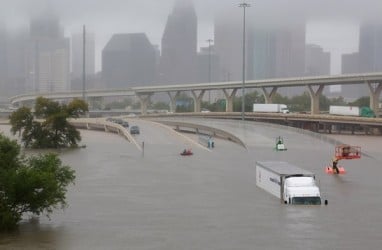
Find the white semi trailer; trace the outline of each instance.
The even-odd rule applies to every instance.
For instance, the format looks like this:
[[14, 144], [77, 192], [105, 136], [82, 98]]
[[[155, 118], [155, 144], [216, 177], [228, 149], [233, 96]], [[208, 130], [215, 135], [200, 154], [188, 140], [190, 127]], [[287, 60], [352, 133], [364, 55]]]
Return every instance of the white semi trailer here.
[[289, 113], [289, 111], [287, 105], [283, 104], [262, 104], [257, 103], [253, 104], [253, 112], [257, 112], [272, 113]]
[[[280, 199], [283, 203], [288, 204], [315, 205], [321, 205], [321, 199], [319, 187], [316, 185], [314, 173], [305, 170], [286, 162], [276, 161], [266, 161], [264, 162], [256, 162], [256, 185], [261, 188]], [[326, 200], [324, 204], [328, 204]]]

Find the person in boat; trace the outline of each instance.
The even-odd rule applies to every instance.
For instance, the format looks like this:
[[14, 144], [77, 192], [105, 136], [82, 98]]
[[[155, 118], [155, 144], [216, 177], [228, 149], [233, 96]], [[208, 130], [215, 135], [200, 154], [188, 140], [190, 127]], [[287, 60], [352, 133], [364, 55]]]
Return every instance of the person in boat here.
[[334, 157], [332, 162], [332, 166], [333, 172], [334, 173], [338, 174], [339, 173], [338, 164], [338, 159]]
[[184, 149], [183, 152], [183, 154], [186, 154], [187, 153], [187, 149]]
[[279, 136], [276, 141], [277, 141], [276, 144], [276, 148], [278, 145], [282, 145], [283, 143], [283, 138], [282, 140], [281, 136]]

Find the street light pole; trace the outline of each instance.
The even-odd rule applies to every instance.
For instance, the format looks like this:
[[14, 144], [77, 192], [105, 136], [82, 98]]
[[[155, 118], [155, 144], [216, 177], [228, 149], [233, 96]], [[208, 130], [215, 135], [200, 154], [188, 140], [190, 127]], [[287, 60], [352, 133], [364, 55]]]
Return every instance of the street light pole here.
[[82, 81], [82, 97], [83, 101], [86, 101], [86, 67], [86, 29], [84, 24], [83, 29], [83, 58]]
[[243, 48], [243, 52], [242, 72], [242, 104], [241, 119], [243, 120], [245, 119], [244, 115], [245, 109], [245, 68], [245, 50], [246, 34], [246, 30], [245, 26], [246, 22], [246, 8], [251, 6], [249, 4], [245, 2], [244, 2], [240, 4], [239, 3], [239, 7], [243, 8]]
[[[208, 83], [211, 83], [211, 43], [214, 41], [211, 39], [207, 39], [209, 40], [205, 40], [207, 41], [209, 46], [208, 47]], [[211, 104], [211, 90], [209, 90], [209, 104]]]

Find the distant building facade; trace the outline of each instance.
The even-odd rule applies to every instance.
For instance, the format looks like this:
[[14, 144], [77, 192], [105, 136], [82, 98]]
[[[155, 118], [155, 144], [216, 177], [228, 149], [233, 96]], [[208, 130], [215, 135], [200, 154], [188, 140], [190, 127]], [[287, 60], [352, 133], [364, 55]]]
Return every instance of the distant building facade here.
[[63, 29], [60, 25], [59, 20], [56, 16], [46, 13], [40, 17], [31, 20], [30, 27], [29, 54], [29, 74], [33, 79], [33, 81], [27, 81], [27, 91], [34, 92], [45, 92], [68, 91], [70, 87], [70, 43], [69, 39], [64, 37]]
[[28, 61], [28, 47], [29, 35], [27, 31], [21, 31], [17, 33], [7, 33], [6, 40], [6, 50], [4, 56], [5, 56], [6, 64], [5, 74], [4, 76], [6, 80], [3, 86], [3, 90], [2, 94], [8, 97], [24, 93], [28, 90], [26, 88], [31, 75], [29, 74]]
[[[231, 81], [238, 80], [242, 79], [242, 31], [241, 26], [242, 28], [241, 20], [239, 16], [233, 14], [231, 15], [227, 10], [223, 10], [215, 16], [214, 25], [214, 47], [216, 55], [220, 58], [220, 70], [219, 74], [222, 81]], [[246, 54], [250, 54], [249, 49]], [[248, 70], [248, 64], [246, 64]]]
[[312, 44], [307, 44], [306, 46], [305, 57], [305, 75], [307, 76], [311, 76], [330, 75], [331, 61], [330, 57], [330, 53], [328, 52], [323, 51], [322, 47]]
[[156, 62], [157, 52], [144, 33], [134, 33], [130, 34], [114, 34], [105, 47], [102, 52], [102, 77], [106, 88], [123, 88], [135, 86], [146, 86], [154, 84], [156, 73]]
[[365, 22], [361, 24], [360, 28], [359, 47], [359, 64], [361, 72], [382, 72], [382, 24]]
[[[357, 53], [347, 54], [342, 55], [342, 74], [361, 73], [378, 72], [382, 72], [382, 24], [369, 22], [364, 22], [360, 25], [359, 40], [359, 50]], [[341, 93], [345, 98], [352, 99], [356, 99], [365, 96], [369, 96], [369, 91], [367, 85], [354, 85], [352, 86], [343, 86], [341, 89]]]
[[[305, 71], [305, 20], [302, 18], [291, 24], [285, 25], [282, 23], [269, 25], [260, 20], [255, 17], [248, 16], [246, 27], [246, 38], [245, 65], [246, 63], [245, 76], [246, 79], [258, 79], [281, 78], [304, 76]], [[242, 80], [243, 52], [242, 42], [243, 36], [243, 22], [242, 18], [238, 13], [232, 14], [228, 10], [223, 10], [215, 17], [215, 38], [214, 36], [216, 53], [220, 59], [222, 80]]]
[[360, 66], [359, 53], [357, 52], [349, 54], [343, 54], [341, 58], [342, 58], [341, 63], [341, 73], [344, 74], [360, 73], [361, 71]]
[[197, 16], [193, 4], [191, 0], [176, 0], [172, 13], [168, 17], [164, 32], [162, 39], [161, 58], [159, 72], [159, 81], [163, 83], [191, 83], [196, 82], [197, 58]]

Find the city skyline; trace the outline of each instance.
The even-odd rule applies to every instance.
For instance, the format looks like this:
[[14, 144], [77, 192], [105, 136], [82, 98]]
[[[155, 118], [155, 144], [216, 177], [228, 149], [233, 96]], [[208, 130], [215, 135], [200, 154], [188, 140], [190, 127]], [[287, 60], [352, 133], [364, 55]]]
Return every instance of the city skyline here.
[[[4, 4], [10, 16], [0, 11], [0, 22], [5, 19], [8, 29], [12, 30], [16, 28], [26, 28], [29, 18], [48, 6], [52, 7], [57, 12], [64, 27], [66, 36], [81, 32], [82, 26], [86, 25], [88, 30], [95, 33], [96, 45], [96, 67], [98, 72], [101, 68], [101, 51], [114, 33], [132, 33], [141, 32], [145, 33], [152, 44], [159, 46], [168, 16], [175, 1], [171, 0], [158, 1], [154, 0], [140, 1], [133, 0], [129, 1], [114, 0], [110, 1], [94, 0], [73, 1], [45, 0], [28, 1], [24, 0], [16, 0], [9, 3]], [[307, 43], [313, 43], [319, 45], [332, 54], [332, 74], [340, 73], [340, 60], [341, 54], [355, 52], [358, 48], [358, 22], [365, 16], [377, 18], [378, 10], [382, 8], [382, 2], [375, 0], [355, 0], [319, 1], [321, 2], [296, 0], [292, 1], [281, 0], [277, 1], [250, 1], [253, 7], [249, 9], [248, 17], [255, 14], [261, 17], [261, 10], [267, 10], [271, 9], [275, 16], [292, 20], [294, 15], [309, 15], [310, 19], [307, 25]], [[213, 24], [215, 13], [227, 7], [232, 15], [240, 15], [240, 10], [237, 6], [240, 1], [230, 0], [221, 1], [211, 0], [193, 0], [198, 18], [198, 48], [206, 46], [206, 40], [213, 36]], [[342, 11], [337, 11], [340, 6]], [[271, 23], [271, 19], [266, 21]]]

